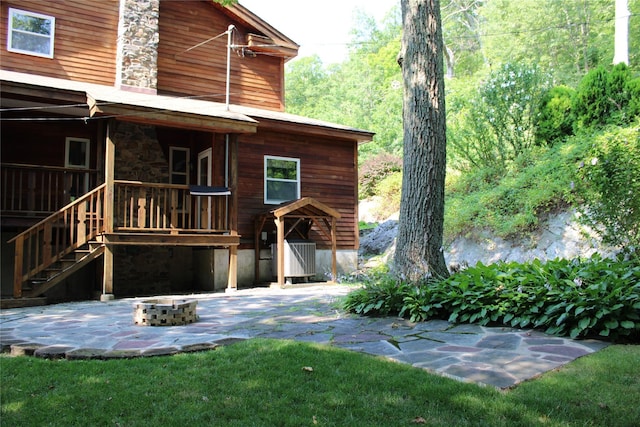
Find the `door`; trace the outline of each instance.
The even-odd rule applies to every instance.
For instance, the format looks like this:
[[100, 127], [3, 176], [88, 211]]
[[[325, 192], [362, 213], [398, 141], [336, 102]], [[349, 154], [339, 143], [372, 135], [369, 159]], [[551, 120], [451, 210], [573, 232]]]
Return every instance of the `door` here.
[[[197, 181], [197, 185], [210, 186], [212, 185], [212, 149], [210, 148], [203, 151], [198, 154]], [[201, 229], [211, 229], [211, 220], [212, 198], [209, 196], [201, 196], [197, 198], [197, 210], [198, 214], [197, 219], [197, 227]]]

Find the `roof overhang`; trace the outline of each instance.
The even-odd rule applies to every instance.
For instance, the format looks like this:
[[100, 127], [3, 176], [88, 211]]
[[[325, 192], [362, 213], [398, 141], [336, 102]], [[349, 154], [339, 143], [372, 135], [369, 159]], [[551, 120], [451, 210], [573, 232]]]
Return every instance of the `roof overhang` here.
[[163, 96], [150, 93], [119, 89], [114, 87], [1, 70], [0, 75], [3, 108], [14, 108], [20, 106], [40, 107], [44, 111], [76, 116], [87, 120], [106, 118], [114, 118], [118, 120], [171, 127], [204, 130], [221, 133], [256, 133], [258, 128], [262, 129], [340, 139], [360, 143], [371, 142], [375, 133], [343, 125], [282, 112], [242, 106], [233, 104], [229, 105], [186, 97]]
[[74, 104], [74, 115], [82, 117], [80, 113], [84, 110], [84, 119], [113, 118], [124, 121], [173, 127], [206, 130], [223, 133], [255, 133], [258, 125], [257, 121], [241, 113], [229, 111], [225, 104], [194, 99], [174, 97], [128, 91], [113, 87], [22, 73], [0, 70], [2, 98], [15, 98], [26, 104], [39, 105], [53, 109], [58, 113], [65, 113], [60, 104]]
[[257, 121], [245, 115], [229, 111], [224, 104], [187, 98], [183, 98], [132, 92], [103, 87], [87, 90], [87, 102], [91, 117], [105, 116], [116, 117], [120, 120], [149, 124], [185, 128], [204, 129], [227, 133], [255, 133], [258, 125]]
[[222, 6], [215, 2], [212, 3], [226, 12], [232, 15], [240, 22], [253, 30], [248, 32], [246, 42], [249, 49], [259, 52], [264, 52], [276, 56], [282, 57], [286, 61], [297, 56], [299, 45], [288, 37], [238, 2], [227, 6]]
[[235, 105], [231, 105], [231, 110], [254, 118], [260, 122], [260, 129], [271, 129], [281, 132], [285, 132], [343, 139], [364, 143], [372, 141], [375, 133], [365, 130], [325, 121], [282, 112]]
[[300, 199], [284, 204], [270, 211], [269, 212], [276, 218], [280, 218], [286, 216], [315, 218], [320, 217], [332, 217], [338, 219], [342, 216], [338, 211], [315, 199], [310, 197], [305, 197]]

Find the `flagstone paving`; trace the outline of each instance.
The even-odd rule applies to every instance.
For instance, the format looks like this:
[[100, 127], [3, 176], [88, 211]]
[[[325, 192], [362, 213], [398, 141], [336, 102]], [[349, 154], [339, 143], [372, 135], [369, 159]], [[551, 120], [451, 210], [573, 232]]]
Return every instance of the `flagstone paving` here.
[[340, 302], [352, 287], [339, 285], [317, 285], [297, 288], [278, 289], [258, 288], [226, 293], [168, 296], [162, 298], [197, 300], [198, 322], [180, 326], [141, 326], [133, 324], [134, 303], [155, 298], [121, 299], [107, 302], [91, 301], [2, 310], [0, 314], [0, 342], [3, 352], [49, 358], [83, 359], [90, 358], [124, 358], [165, 355], [210, 349], [237, 341], [256, 337], [297, 340], [335, 346], [390, 359], [463, 381], [469, 381], [501, 388], [507, 388], [607, 346], [606, 342], [591, 340], [574, 340], [546, 335], [537, 331], [463, 324], [457, 325], [441, 320], [413, 323], [404, 319], [359, 317], [342, 311]]

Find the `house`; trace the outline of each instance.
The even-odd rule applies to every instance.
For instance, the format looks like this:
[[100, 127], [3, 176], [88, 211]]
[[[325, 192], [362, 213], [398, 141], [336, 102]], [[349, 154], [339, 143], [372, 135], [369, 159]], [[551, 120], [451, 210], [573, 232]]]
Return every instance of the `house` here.
[[290, 280], [334, 280], [336, 275], [356, 269], [358, 244], [357, 179], [357, 145], [372, 140], [372, 132], [284, 113], [284, 64], [297, 55], [297, 44], [238, 3], [225, 7], [213, 1], [174, 1], [144, 0], [47, 2], [40, 0], [6, 0], [0, 6], [0, 44], [1, 156], [2, 300], [36, 298], [55, 300], [117, 297], [186, 292], [229, 290], [275, 281], [281, 285]]

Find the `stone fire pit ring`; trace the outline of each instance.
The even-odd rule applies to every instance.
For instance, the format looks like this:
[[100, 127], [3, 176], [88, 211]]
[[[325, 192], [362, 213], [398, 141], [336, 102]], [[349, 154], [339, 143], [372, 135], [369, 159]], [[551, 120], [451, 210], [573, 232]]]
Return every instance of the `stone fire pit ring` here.
[[154, 299], [139, 302], [134, 304], [134, 324], [142, 326], [174, 326], [190, 324], [197, 321], [196, 306], [198, 301], [192, 300]]

